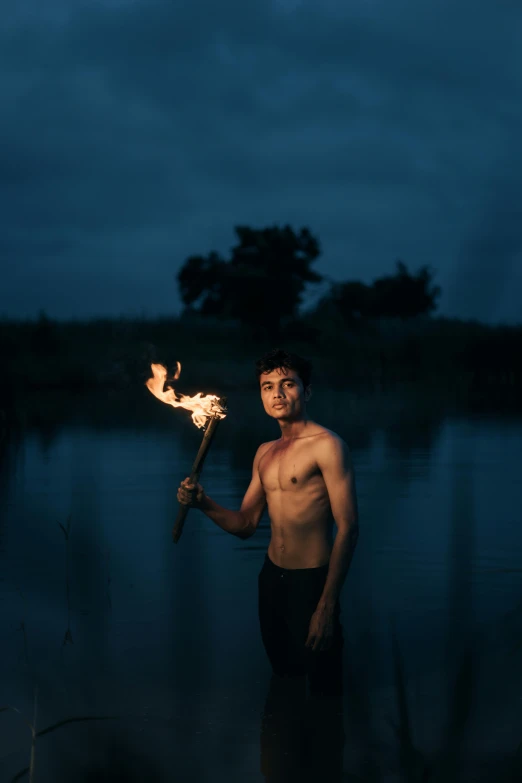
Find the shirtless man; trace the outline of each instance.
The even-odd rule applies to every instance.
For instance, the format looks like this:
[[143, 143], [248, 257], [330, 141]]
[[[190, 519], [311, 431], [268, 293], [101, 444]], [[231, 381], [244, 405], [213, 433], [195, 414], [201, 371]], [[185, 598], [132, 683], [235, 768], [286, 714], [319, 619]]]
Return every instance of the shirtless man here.
[[[338, 435], [309, 419], [306, 412], [306, 404], [311, 394], [310, 380], [311, 364], [297, 355], [278, 350], [265, 355], [255, 365], [265, 412], [280, 424], [281, 438], [260, 444], [254, 459], [251, 482], [238, 512], [223, 508], [210, 498], [199, 484], [195, 487], [185, 478], [178, 490], [178, 501], [201, 510], [222, 529], [244, 540], [254, 534], [267, 503], [271, 525], [271, 538], [263, 566], [259, 575], [259, 612], [262, 638], [275, 674], [285, 677], [299, 675], [340, 677], [341, 657], [343, 642], [339, 616], [339, 597], [358, 538], [358, 519], [354, 475], [348, 447]], [[336, 523], [337, 533], [332, 546], [332, 520]]]

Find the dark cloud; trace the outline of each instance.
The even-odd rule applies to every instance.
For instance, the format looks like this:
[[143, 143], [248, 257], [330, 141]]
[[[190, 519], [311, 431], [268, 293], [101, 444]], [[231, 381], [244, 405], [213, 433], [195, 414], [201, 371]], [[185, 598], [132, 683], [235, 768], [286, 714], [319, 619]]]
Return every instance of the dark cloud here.
[[215, 249], [227, 253], [236, 223], [309, 225], [321, 240], [323, 255], [317, 269], [335, 279], [356, 278], [367, 281], [391, 271], [398, 256], [412, 268], [430, 263], [443, 290], [440, 310], [467, 317], [513, 320], [518, 317], [512, 288], [520, 283], [522, 222], [518, 210], [522, 161], [518, 148], [521, 126], [521, 9], [509, 2], [383, 0], [283, 2], [225, 0], [182, 4], [156, 0], [35, 3], [21, 3], [0, 28], [0, 87], [4, 117], [0, 129], [0, 182], [4, 204], [0, 253], [6, 268], [0, 311], [10, 315], [34, 314], [42, 307], [55, 316], [129, 312], [171, 312], [179, 307], [174, 275], [187, 254]]

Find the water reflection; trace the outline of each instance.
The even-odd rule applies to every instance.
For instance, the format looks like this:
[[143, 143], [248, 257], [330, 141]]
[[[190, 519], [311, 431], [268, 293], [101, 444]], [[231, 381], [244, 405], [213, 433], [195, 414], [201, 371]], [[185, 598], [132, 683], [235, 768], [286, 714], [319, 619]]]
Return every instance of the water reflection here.
[[[444, 744], [450, 747], [446, 779], [466, 775], [471, 756], [512, 757], [522, 736], [519, 712], [520, 572], [522, 541], [518, 510], [522, 499], [518, 464], [522, 434], [519, 421], [448, 419], [436, 408], [375, 400], [317, 389], [310, 407], [310, 415], [343, 436], [352, 449], [357, 479], [362, 535], [341, 597], [344, 644], [339, 687], [330, 700], [316, 700], [309, 688], [272, 676], [261, 638], [257, 612], [257, 578], [268, 545], [269, 529], [266, 514], [253, 538], [243, 543], [223, 533], [199, 512], [191, 512], [179, 545], [172, 545], [171, 532], [177, 509], [176, 487], [189, 470], [202, 437], [189, 418], [157, 403], [146, 389], [137, 400], [42, 401], [39, 420], [28, 414], [29, 428], [17, 445], [0, 447], [0, 640], [3, 664], [0, 705], [9, 701], [30, 715], [34, 681], [41, 686], [42, 726], [71, 714], [122, 714], [128, 722], [115, 746], [107, 723], [87, 730], [79, 725], [42, 739], [42, 755], [48, 746], [49, 776], [41, 768], [41, 783], [57, 783], [78, 758], [96, 758], [84, 739], [89, 736], [116, 771], [119, 754], [136, 763], [120, 762], [130, 780], [149, 765], [151, 780], [225, 780], [229, 783], [280, 779], [299, 767], [299, 781], [315, 769], [315, 780], [336, 780], [340, 765], [362, 780], [381, 780], [392, 761], [400, 781], [400, 753], [408, 759], [408, 725], [412, 749], [435, 758]], [[253, 456], [259, 443], [279, 435], [254, 391], [229, 395], [229, 416], [216, 437], [202, 476], [208, 493], [224, 506], [238, 508], [249, 481]], [[27, 728], [0, 714], [0, 759], [13, 774], [27, 763]], [[58, 525], [70, 517], [70, 625], [73, 643], [61, 646], [67, 625], [65, 538]], [[391, 623], [394, 617], [400, 656], [392, 643]], [[64, 756], [72, 762], [62, 768], [56, 760]]]
[[306, 676], [288, 677], [272, 675], [262, 717], [260, 740], [261, 762], [260, 767], [266, 783], [299, 783], [303, 781], [323, 781], [327, 783], [337, 783], [343, 779], [343, 751], [345, 740], [343, 720], [342, 669], [338, 668], [330, 683], [332, 689], [319, 691], [313, 688], [307, 694], [307, 680]]
[[10, 437], [6, 431], [3, 438], [0, 438], [0, 548], [2, 545], [3, 529], [7, 516], [7, 511], [8, 501], [11, 491], [12, 483], [14, 476], [19, 443], [14, 437]]

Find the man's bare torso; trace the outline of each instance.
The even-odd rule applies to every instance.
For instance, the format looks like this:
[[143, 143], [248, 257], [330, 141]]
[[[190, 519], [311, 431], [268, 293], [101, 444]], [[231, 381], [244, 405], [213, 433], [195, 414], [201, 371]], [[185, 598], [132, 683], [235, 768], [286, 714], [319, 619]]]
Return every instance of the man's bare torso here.
[[325, 447], [325, 441], [336, 437], [332, 432], [319, 425], [311, 423], [306, 435], [288, 440], [280, 439], [265, 444], [259, 463], [259, 474], [266, 497], [271, 524], [271, 539], [268, 550], [269, 558], [279, 566], [291, 569], [316, 567], [326, 564], [329, 560], [332, 543], [332, 518], [328, 493], [315, 456], [318, 448]]

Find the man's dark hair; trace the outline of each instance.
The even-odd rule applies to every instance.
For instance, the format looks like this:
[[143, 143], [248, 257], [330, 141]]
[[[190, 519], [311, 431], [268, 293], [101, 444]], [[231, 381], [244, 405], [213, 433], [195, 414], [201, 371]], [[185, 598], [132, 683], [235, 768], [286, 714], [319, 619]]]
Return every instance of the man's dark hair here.
[[258, 380], [263, 373], [269, 373], [276, 369], [289, 370], [294, 370], [299, 376], [306, 390], [311, 381], [312, 365], [310, 361], [293, 353], [289, 353], [280, 349], [275, 349], [263, 355], [256, 363], [256, 376]]

